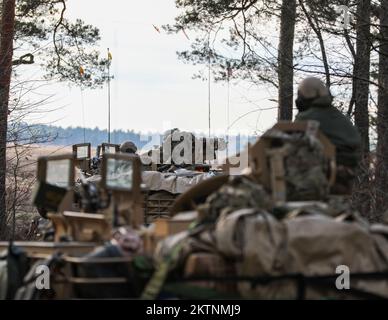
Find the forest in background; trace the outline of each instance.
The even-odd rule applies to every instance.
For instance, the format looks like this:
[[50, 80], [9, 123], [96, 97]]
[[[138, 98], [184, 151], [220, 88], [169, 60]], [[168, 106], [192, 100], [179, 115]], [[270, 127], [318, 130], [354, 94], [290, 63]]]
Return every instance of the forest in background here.
[[[38, 143], [41, 145], [66, 146], [85, 142], [90, 143], [95, 147], [107, 141], [107, 130], [96, 128], [69, 127], [65, 128], [59, 126], [49, 125], [29, 125], [25, 123], [21, 123], [18, 131], [24, 133], [24, 136], [20, 136], [19, 139], [27, 142], [31, 141], [32, 137], [47, 137], [47, 139], [42, 140]], [[114, 130], [111, 134], [111, 143], [118, 144], [128, 140], [134, 142], [139, 149], [144, 148], [151, 140], [151, 136], [160, 136], [160, 143], [161, 141], [163, 133], [142, 133], [131, 130]], [[234, 136], [230, 136], [230, 141], [236, 141], [233, 148], [240, 149], [240, 140], [242, 143], [242, 147], [244, 147], [248, 141], [252, 143], [258, 138], [254, 136], [242, 136], [238, 137]], [[203, 133], [201, 134], [196, 134], [197, 137], [204, 137], [207, 135]], [[148, 140], [144, 141], [146, 137]]]

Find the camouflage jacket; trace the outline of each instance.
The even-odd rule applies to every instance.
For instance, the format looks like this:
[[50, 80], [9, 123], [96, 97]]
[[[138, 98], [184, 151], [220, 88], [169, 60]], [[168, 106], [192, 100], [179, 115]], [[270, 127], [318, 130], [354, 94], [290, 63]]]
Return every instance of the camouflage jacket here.
[[346, 116], [341, 113], [338, 109], [332, 106], [329, 100], [324, 97], [323, 98], [319, 98], [312, 102], [311, 107], [307, 110], [298, 114], [295, 119], [297, 121], [301, 121], [314, 120], [319, 122], [321, 131], [325, 134], [336, 147], [337, 151], [337, 164], [353, 167], [357, 165], [360, 159], [361, 153], [361, 138], [357, 129]]

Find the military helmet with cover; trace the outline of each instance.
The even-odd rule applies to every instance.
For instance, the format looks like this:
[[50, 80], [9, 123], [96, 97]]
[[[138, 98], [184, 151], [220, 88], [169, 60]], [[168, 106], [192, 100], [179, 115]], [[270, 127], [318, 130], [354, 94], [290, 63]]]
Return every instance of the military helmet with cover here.
[[315, 77], [308, 77], [302, 81], [299, 85], [297, 94], [297, 98], [295, 102], [298, 109], [301, 112], [305, 111], [314, 104], [327, 106], [331, 105], [333, 99], [330, 91], [323, 82], [319, 79]]
[[124, 141], [120, 146], [120, 152], [123, 153], [128, 153], [133, 154], [137, 152], [137, 148], [135, 144], [131, 141]]

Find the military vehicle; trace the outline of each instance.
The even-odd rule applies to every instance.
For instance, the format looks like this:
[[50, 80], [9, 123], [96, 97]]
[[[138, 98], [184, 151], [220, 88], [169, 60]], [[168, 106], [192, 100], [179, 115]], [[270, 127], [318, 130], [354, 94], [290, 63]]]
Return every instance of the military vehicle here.
[[[13, 257], [12, 252], [22, 249], [23, 265], [24, 272], [18, 274], [18, 291], [10, 284], [7, 296], [13, 295], [19, 299], [32, 298], [41, 293], [29, 281], [36, 275], [27, 273], [28, 269], [32, 271], [36, 263], [50, 267], [52, 272], [51, 283], [52, 289], [50, 294], [57, 298], [73, 298], [73, 287], [84, 284], [121, 284], [126, 282], [116, 276], [111, 279], [89, 279], [77, 278], [72, 270], [77, 267], [81, 268], [85, 263], [83, 256], [92, 252], [97, 248], [102, 247], [116, 234], [115, 241], [119, 241], [121, 226], [139, 231], [143, 222], [140, 162], [139, 158], [130, 155], [107, 153], [102, 156], [101, 180], [98, 189], [93, 189], [89, 183], [81, 176], [83, 192], [81, 206], [77, 206], [73, 199], [74, 195], [75, 165], [80, 159], [73, 154], [50, 157], [41, 157], [38, 161], [37, 183], [33, 198], [34, 204], [38, 207], [41, 214], [52, 222], [54, 231], [53, 241], [33, 242], [0, 243], [0, 249], [8, 249], [8, 256]], [[117, 257], [100, 262], [96, 257], [96, 263], [129, 264], [129, 259], [117, 251]], [[18, 262], [21, 258], [13, 258]], [[31, 267], [26, 270], [25, 265]], [[17, 268], [13, 271], [18, 272]]]
[[[370, 224], [351, 208], [346, 195], [331, 194], [336, 182], [335, 148], [320, 131], [318, 122], [311, 122], [279, 123], [265, 133], [254, 145], [249, 147], [249, 169], [241, 176], [220, 176], [200, 183], [178, 198], [171, 211], [172, 217], [166, 230], [172, 234], [159, 243], [154, 256], [156, 271], [142, 294], [142, 298], [153, 299], [166, 295], [177, 298], [213, 299], [218, 298], [279, 299], [321, 299], [388, 298], [388, 225]], [[185, 221], [194, 221], [189, 228], [174, 228], [174, 220]], [[352, 279], [352, 285], [342, 279]]]
[[[28, 254], [29, 274], [20, 267], [13, 268], [25, 276], [23, 281], [13, 281], [8, 293], [19, 299], [50, 298], [135, 298], [150, 299], [173, 298], [184, 299], [188, 298], [313, 299], [388, 298], [388, 225], [367, 223], [350, 207], [345, 195], [330, 194], [335, 182], [335, 149], [320, 131], [317, 122], [296, 123], [278, 123], [249, 148], [249, 170], [238, 176], [219, 175], [200, 182], [178, 197], [171, 210], [171, 219], [157, 219], [147, 228], [143, 226], [144, 219], [141, 204], [140, 158], [121, 154], [104, 154], [98, 205], [94, 213], [74, 211], [71, 197], [74, 180], [74, 155], [39, 159], [38, 180], [35, 202], [55, 224], [55, 242], [37, 244], [15, 243], [9, 250], [10, 261], [17, 267], [23, 259], [14, 246], [21, 248]], [[52, 290], [45, 291], [36, 290], [34, 272], [42, 263], [50, 267]], [[337, 281], [342, 272], [352, 278], [352, 286]]]
[[75, 157], [75, 166], [79, 168], [83, 173], [87, 174], [91, 174], [91, 163], [92, 159], [91, 154], [91, 144], [89, 143], [80, 143], [82, 144], [77, 144], [72, 146], [73, 153]]
[[[144, 207], [146, 220], [146, 224], [150, 223], [156, 218], [162, 218], [169, 217], [171, 208], [176, 198], [197, 184], [216, 175], [223, 174], [222, 170], [212, 168], [211, 162], [217, 159], [217, 151], [223, 151], [226, 147], [226, 142], [222, 139], [214, 138], [210, 139], [200, 138], [196, 138], [193, 133], [179, 131], [178, 129], [174, 129], [172, 134], [165, 135], [163, 143], [160, 147], [141, 156], [144, 165], [143, 180], [146, 189]], [[181, 162], [177, 163], [173, 156], [180, 144], [185, 146], [181, 149]], [[192, 152], [188, 156], [184, 154], [188, 149]], [[183, 145], [187, 142], [189, 145]]]

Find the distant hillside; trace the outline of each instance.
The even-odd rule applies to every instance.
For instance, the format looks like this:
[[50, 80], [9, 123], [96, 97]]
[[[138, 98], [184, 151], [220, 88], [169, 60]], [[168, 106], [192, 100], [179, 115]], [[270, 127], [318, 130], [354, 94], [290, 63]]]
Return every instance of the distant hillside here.
[[[49, 142], [49, 144], [62, 145], [71, 145], [84, 142], [84, 129], [80, 127], [71, 127], [65, 128], [53, 126], [39, 126], [49, 135], [55, 137], [54, 140]], [[114, 130], [111, 134], [111, 143], [119, 144], [126, 140], [130, 140], [134, 142], [139, 148], [143, 147], [147, 142], [140, 142], [140, 134], [133, 131]], [[94, 147], [104, 142], [108, 142], [108, 137], [107, 130], [102, 130], [98, 128], [91, 129], [87, 128], [85, 131], [85, 142], [90, 142]]]
[[[19, 141], [22, 140], [27, 143], [36, 143], [45, 145], [68, 146], [75, 144], [84, 142], [84, 129], [80, 127], [72, 127], [64, 128], [56, 126], [46, 125], [28, 125], [24, 123], [19, 123], [16, 128], [12, 128], [11, 132], [19, 132], [18, 137]], [[143, 148], [151, 139], [151, 134], [149, 134], [148, 141], [141, 141], [141, 134], [144, 140], [144, 134], [132, 131], [115, 130], [111, 134], [111, 143], [115, 143], [119, 144], [127, 140], [133, 141], [137, 145], [139, 149]], [[85, 142], [90, 142], [93, 148], [94, 147], [108, 140], [107, 135], [107, 131], [96, 128], [92, 129], [88, 128], [85, 131]], [[255, 141], [256, 137], [250, 137], [249, 140], [251, 143]], [[237, 150], [241, 141], [237, 138]], [[247, 137], [245, 136], [241, 138], [246, 141]], [[156, 145], [160, 144], [159, 140]], [[234, 139], [231, 136], [231, 141]]]

